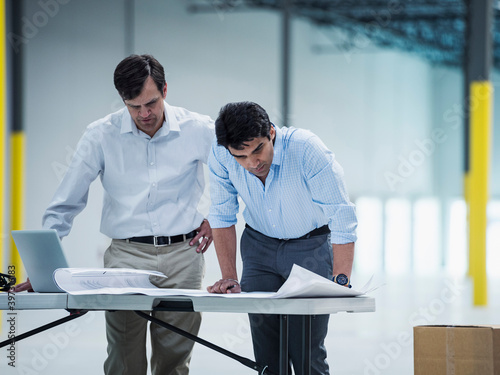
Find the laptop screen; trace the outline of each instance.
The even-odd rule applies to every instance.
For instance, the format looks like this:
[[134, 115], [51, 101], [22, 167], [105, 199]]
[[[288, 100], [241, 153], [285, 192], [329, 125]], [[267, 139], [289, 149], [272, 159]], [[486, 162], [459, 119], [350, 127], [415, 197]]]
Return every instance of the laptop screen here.
[[67, 268], [68, 266], [60, 240], [55, 230], [18, 230], [11, 233], [34, 291], [37, 292], [63, 292], [58, 288], [53, 279], [53, 272], [58, 268]]

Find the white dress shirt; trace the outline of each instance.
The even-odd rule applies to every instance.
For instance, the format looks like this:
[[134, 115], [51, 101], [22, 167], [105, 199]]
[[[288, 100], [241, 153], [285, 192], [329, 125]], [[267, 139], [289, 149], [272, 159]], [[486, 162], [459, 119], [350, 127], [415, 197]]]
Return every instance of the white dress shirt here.
[[43, 217], [43, 228], [56, 230], [61, 238], [70, 232], [73, 220], [86, 206], [90, 184], [99, 176], [104, 189], [104, 195], [101, 222], [101, 232], [111, 238], [122, 239], [137, 236], [170, 236], [188, 233], [200, 225], [204, 217], [197, 209], [204, 187], [203, 163], [206, 163], [214, 136], [214, 124], [210, 117], [165, 104], [165, 122], [152, 138], [138, 129], [126, 107], [90, 124], [79, 143], [70, 166]]

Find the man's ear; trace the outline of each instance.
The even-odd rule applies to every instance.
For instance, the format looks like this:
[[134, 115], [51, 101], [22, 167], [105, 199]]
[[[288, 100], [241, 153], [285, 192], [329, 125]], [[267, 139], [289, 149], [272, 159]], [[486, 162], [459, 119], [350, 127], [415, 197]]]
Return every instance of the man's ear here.
[[164, 84], [162, 95], [163, 99], [165, 99], [167, 94], [167, 84], [165, 81], [165, 86]]

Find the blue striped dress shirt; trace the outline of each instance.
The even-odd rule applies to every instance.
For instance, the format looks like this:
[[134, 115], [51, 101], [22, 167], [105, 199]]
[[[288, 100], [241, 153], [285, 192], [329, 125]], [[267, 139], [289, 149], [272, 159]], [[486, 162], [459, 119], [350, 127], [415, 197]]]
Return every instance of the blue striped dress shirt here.
[[292, 128], [276, 128], [276, 136], [274, 144], [274, 154], [271, 168], [264, 185], [260, 179], [243, 168], [228, 151], [225, 147], [218, 145], [216, 139], [213, 143], [208, 162], [210, 173], [210, 185], [212, 203], [208, 220], [213, 228], [227, 228], [237, 223], [236, 215], [239, 209], [238, 194], [246, 205], [243, 215], [246, 223], [254, 229], [270, 237], [284, 239], [298, 238], [316, 228], [328, 224], [331, 231], [331, 243], [338, 244], [355, 242], [357, 222], [354, 204], [350, 202], [343, 177], [343, 169], [336, 161], [333, 154], [316, 135], [307, 130]]

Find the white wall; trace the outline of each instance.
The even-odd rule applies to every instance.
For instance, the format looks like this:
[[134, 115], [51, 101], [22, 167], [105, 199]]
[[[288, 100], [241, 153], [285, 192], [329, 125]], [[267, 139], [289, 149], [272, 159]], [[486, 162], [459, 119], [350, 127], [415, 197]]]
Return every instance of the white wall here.
[[266, 108], [275, 108], [279, 100], [279, 52], [278, 17], [271, 12], [239, 13], [229, 12], [223, 13], [193, 14], [186, 11], [187, 1], [171, 1], [151, 0], [146, 2], [136, 2], [136, 53], [151, 53], [165, 66], [168, 85], [167, 100], [174, 105], [185, 106], [192, 110], [208, 114], [215, 119], [220, 108], [228, 102], [235, 101], [250, 100], [258, 102]]
[[436, 144], [435, 153], [431, 156], [435, 157], [436, 172], [434, 176], [434, 181], [437, 193], [442, 196], [463, 196], [464, 140], [464, 127], [463, 111], [465, 103], [463, 96], [463, 77], [461, 73], [458, 69], [454, 69], [439, 67], [434, 69], [433, 76], [433, 81], [434, 85], [432, 93], [432, 101], [434, 117], [434, 128], [443, 132], [442, 142]]
[[432, 128], [431, 104], [432, 70], [429, 64], [413, 56], [387, 50], [376, 49], [372, 46], [345, 52], [329, 54], [313, 54], [309, 34], [318, 32], [309, 24], [302, 21], [297, 23], [294, 32], [294, 75], [292, 80], [294, 121], [295, 126], [308, 128], [317, 133], [336, 154], [345, 171], [349, 189], [353, 197], [364, 195], [432, 194], [432, 163], [426, 159], [408, 175], [399, 173], [400, 164], [407, 162], [416, 146], [415, 142], [426, 137]]

